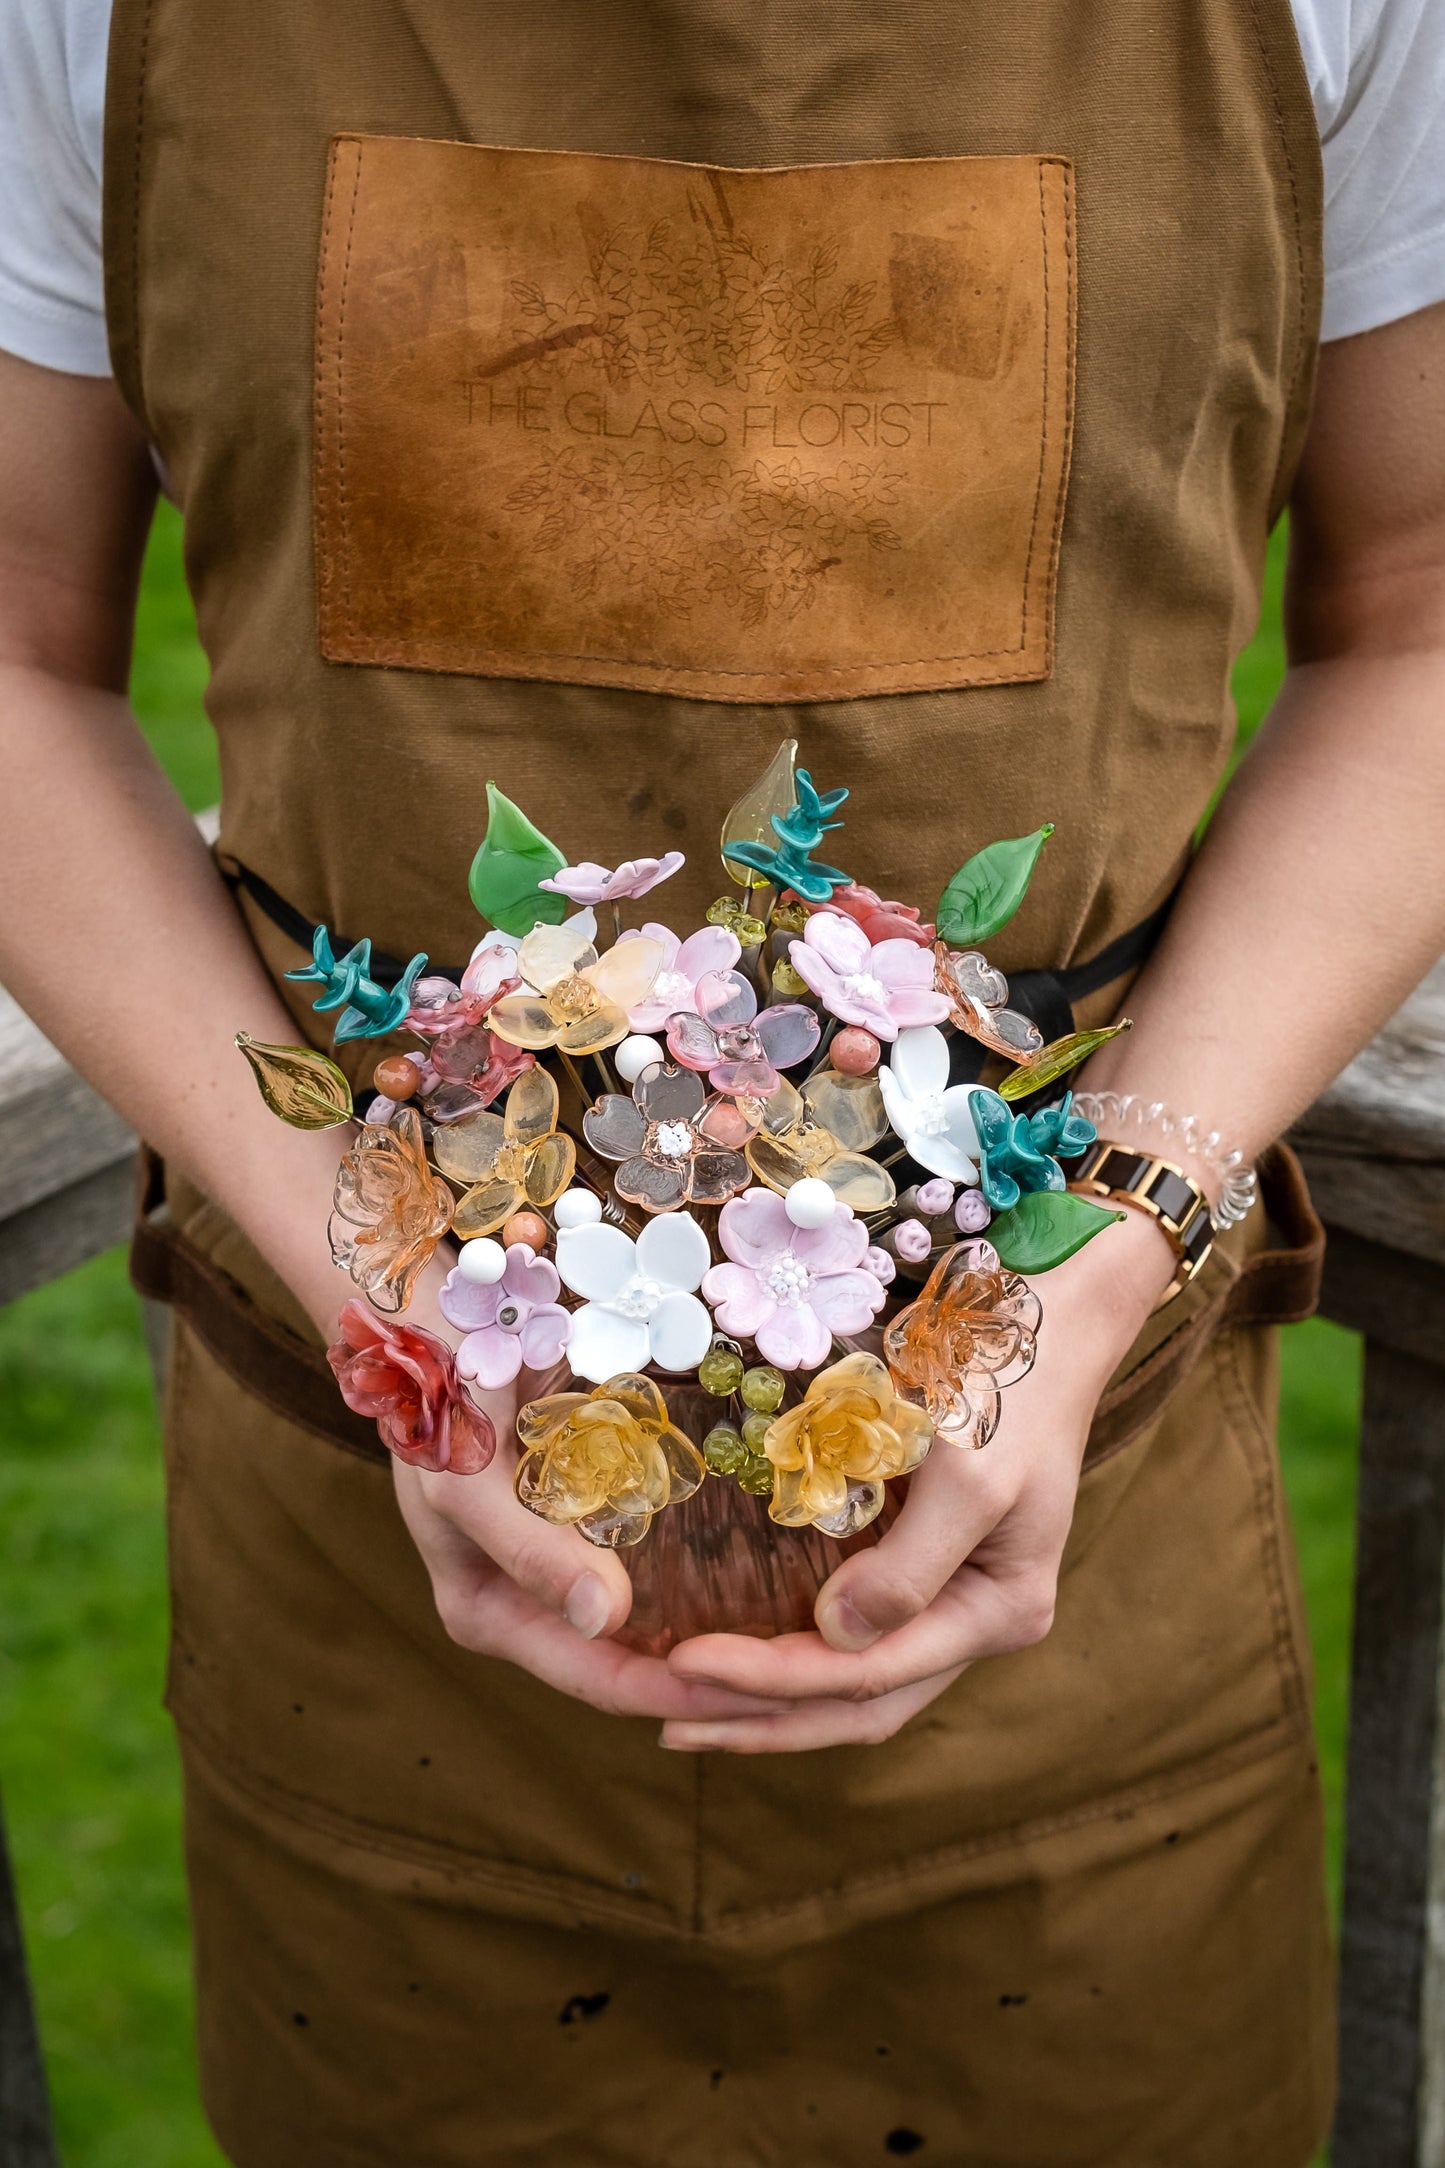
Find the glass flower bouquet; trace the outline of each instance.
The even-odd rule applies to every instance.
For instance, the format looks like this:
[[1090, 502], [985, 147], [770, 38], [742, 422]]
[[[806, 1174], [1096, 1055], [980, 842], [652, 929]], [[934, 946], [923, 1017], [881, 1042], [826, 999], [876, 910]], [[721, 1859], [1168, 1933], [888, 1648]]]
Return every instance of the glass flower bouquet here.
[[[324, 926], [298, 979], [320, 985], [316, 1010], [338, 1012], [335, 1040], [393, 1039], [359, 1102], [339, 1066], [315, 1049], [239, 1042], [274, 1113], [305, 1128], [361, 1122], [338, 1173], [330, 1244], [358, 1287], [329, 1356], [348, 1405], [374, 1418], [392, 1451], [427, 1468], [479, 1473], [496, 1452], [495, 1426], [473, 1393], [518, 1392], [516, 1495], [531, 1512], [629, 1554], [635, 1591], [630, 1637], [654, 1649], [711, 1626], [767, 1634], [803, 1624], [842, 1544], [887, 1521], [902, 1479], [932, 1450], [984, 1446], [998, 1424], [1002, 1392], [1030, 1369], [1042, 1312], [1031, 1282], [1120, 1216], [1068, 1191], [1061, 1162], [1086, 1150], [1095, 1132], [1052, 1088], [1120, 1025], [1045, 1043], [979, 949], [1019, 908], [1049, 829], [984, 848], [949, 882], [931, 923], [814, 857], [849, 793], [817, 790], [790, 740], [722, 824], [721, 859], [730, 884], [696, 928], [623, 924], [624, 908], [659, 890], [684, 862], [676, 852], [615, 867], [571, 862], [489, 783], [487, 830], [470, 872], [470, 896], [488, 926], [459, 980], [428, 974], [421, 954], [385, 986], [364, 940], [338, 959]], [[399, 1321], [419, 1274], [448, 1235], [460, 1245], [439, 1302], [461, 1345]]]

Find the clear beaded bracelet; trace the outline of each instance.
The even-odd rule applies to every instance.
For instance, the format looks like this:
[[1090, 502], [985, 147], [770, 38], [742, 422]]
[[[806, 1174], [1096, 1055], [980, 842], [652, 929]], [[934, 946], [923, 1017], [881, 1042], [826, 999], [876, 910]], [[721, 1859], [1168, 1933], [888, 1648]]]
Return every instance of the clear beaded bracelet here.
[[1175, 1146], [1175, 1156], [1182, 1152], [1192, 1157], [1218, 1184], [1218, 1197], [1211, 1214], [1220, 1229], [1244, 1220], [1256, 1201], [1258, 1184], [1255, 1168], [1245, 1163], [1240, 1149], [1223, 1150], [1220, 1132], [1204, 1130], [1194, 1115], [1177, 1116], [1165, 1103], [1148, 1101], [1137, 1095], [1106, 1092], [1078, 1092], [1073, 1099], [1073, 1109], [1094, 1125], [1100, 1136], [1122, 1145], [1146, 1136]]

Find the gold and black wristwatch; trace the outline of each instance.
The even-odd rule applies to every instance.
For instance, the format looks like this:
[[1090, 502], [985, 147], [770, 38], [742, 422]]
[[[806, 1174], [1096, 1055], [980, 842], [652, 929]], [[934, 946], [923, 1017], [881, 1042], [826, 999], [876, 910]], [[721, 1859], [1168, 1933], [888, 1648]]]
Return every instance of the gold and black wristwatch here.
[[1145, 1212], [1156, 1220], [1174, 1248], [1178, 1261], [1175, 1277], [1161, 1298], [1158, 1307], [1171, 1300], [1196, 1276], [1212, 1248], [1216, 1230], [1208, 1199], [1200, 1186], [1171, 1161], [1099, 1138], [1083, 1155], [1069, 1181], [1071, 1190]]

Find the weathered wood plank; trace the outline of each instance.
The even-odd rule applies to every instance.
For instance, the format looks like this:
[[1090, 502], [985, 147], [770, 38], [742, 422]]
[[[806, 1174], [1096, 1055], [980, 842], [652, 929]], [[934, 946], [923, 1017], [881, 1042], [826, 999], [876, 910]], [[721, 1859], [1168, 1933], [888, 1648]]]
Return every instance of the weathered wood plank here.
[[30, 1995], [19, 1917], [4, 1830], [3, 1813], [0, 1813], [0, 2168], [59, 2168], [44, 2072]]
[[1302, 1155], [1317, 1206], [1328, 1227], [1357, 1234], [1386, 1247], [1445, 1264], [1445, 964], [1443, 960], [1385, 1028], [1316, 1102], [1291, 1137]]
[[1437, 1709], [1441, 1682], [1442, 1563], [1445, 1559], [1445, 1368], [1371, 1343], [1367, 1350], [1359, 1493], [1346, 1821], [1345, 1907], [1341, 1971], [1341, 2091], [1331, 2155], [1332, 2168], [1421, 2168], [1420, 2129], [1428, 2114], [1422, 2011], [1427, 1917], [1430, 1905]]

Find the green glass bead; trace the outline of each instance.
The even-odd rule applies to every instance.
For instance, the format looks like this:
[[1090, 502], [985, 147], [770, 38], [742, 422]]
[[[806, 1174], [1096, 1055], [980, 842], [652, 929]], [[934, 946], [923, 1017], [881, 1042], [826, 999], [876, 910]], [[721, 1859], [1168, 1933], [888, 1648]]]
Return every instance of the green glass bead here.
[[755, 1410], [745, 1418], [742, 1427], [742, 1436], [750, 1450], [756, 1454], [762, 1452], [765, 1439], [771, 1424], [771, 1415]]
[[774, 1486], [774, 1471], [771, 1462], [762, 1454], [750, 1455], [736, 1477], [740, 1488], [754, 1495], [770, 1496]]
[[741, 1355], [727, 1348], [716, 1346], [708, 1351], [699, 1366], [697, 1379], [706, 1391], [719, 1397], [726, 1397], [736, 1391], [743, 1378], [745, 1368]]
[[767, 927], [761, 919], [746, 913], [742, 913], [728, 923], [743, 949], [761, 946], [767, 934]]
[[709, 905], [705, 913], [706, 922], [710, 924], [731, 927], [742, 914], [742, 908], [734, 896], [721, 896]]
[[752, 1457], [739, 1431], [733, 1425], [721, 1424], [710, 1430], [703, 1442], [703, 1455], [706, 1465], [713, 1474], [720, 1476], [736, 1475]]
[[808, 984], [787, 959], [774, 964], [772, 972], [772, 991], [774, 995], [790, 998], [808, 994], [810, 989]]
[[785, 1381], [781, 1372], [770, 1364], [745, 1370], [739, 1390], [743, 1401], [750, 1410], [770, 1415], [780, 1407], [785, 1388]]

